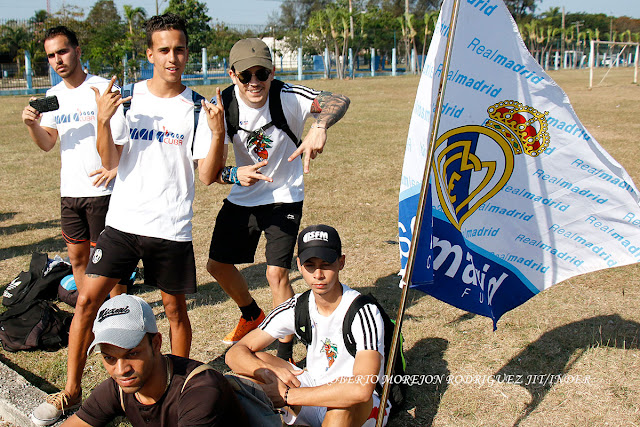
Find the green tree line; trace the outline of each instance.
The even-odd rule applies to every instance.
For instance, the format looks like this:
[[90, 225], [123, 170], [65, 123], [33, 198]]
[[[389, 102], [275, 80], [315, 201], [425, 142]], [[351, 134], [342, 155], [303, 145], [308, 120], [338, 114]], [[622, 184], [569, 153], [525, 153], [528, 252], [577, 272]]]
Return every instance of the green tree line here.
[[[239, 39], [249, 36], [274, 36], [292, 50], [302, 47], [304, 55], [321, 54], [327, 48], [338, 58], [345, 58], [349, 49], [357, 53], [374, 46], [381, 56], [389, 57], [393, 48], [397, 48], [399, 57], [408, 65], [411, 51], [424, 55], [432, 38], [439, 11], [440, 0], [295, 0], [282, 2], [279, 12], [266, 18], [264, 26], [242, 31], [212, 19], [207, 5], [197, 0], [171, 0], [163, 12], [173, 12], [183, 17], [187, 22], [191, 60], [194, 64], [200, 61], [199, 51], [206, 46], [210, 59], [217, 60], [226, 57], [232, 45]], [[16, 62], [19, 72], [24, 63], [24, 51], [30, 51], [34, 62], [44, 64], [46, 60], [43, 48], [44, 29], [63, 23], [77, 32], [83, 51], [83, 59], [94, 73], [108, 69], [121, 77], [124, 70], [123, 57], [127, 56], [130, 70], [135, 72], [138, 62], [145, 59], [146, 43], [144, 33], [144, 22], [148, 17], [145, 9], [125, 4], [122, 16], [112, 0], [98, 0], [85, 16], [83, 9], [68, 6], [52, 15], [40, 9], [26, 24], [8, 20], [0, 28], [0, 62]], [[605, 14], [567, 13], [562, 28], [562, 13], [558, 7], [536, 14], [537, 0], [505, 0], [530, 50], [540, 60], [545, 52], [565, 46], [568, 50], [583, 47], [591, 40], [640, 42], [640, 20], [626, 17], [612, 17]], [[343, 62], [337, 68], [338, 78], [344, 77], [347, 64]]]

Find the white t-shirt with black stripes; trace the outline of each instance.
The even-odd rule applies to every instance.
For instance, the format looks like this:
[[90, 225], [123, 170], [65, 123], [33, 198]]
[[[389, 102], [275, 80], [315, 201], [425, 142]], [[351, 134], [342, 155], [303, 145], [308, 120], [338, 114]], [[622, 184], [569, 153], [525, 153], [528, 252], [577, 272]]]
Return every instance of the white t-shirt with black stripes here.
[[[249, 132], [258, 129], [271, 121], [268, 99], [263, 107], [257, 109], [247, 106], [240, 97], [237, 85], [234, 89], [239, 109], [239, 131], [233, 138], [233, 143], [236, 165], [241, 166], [253, 165], [266, 159], [269, 163], [259, 171], [272, 178], [274, 182], [259, 181], [248, 187], [233, 186], [227, 200], [239, 206], [257, 206], [274, 203], [290, 203], [302, 201], [304, 197], [303, 168], [300, 156], [290, 163], [287, 158], [296, 150], [295, 144], [284, 131], [272, 126], [265, 130], [265, 139], [256, 143], [249, 143]], [[300, 85], [285, 84], [281, 91], [281, 102], [286, 120], [293, 133], [300, 139], [303, 133], [305, 121], [309, 117], [312, 103], [320, 92]], [[227, 134], [225, 143], [231, 142]]]
[[[318, 312], [313, 293], [309, 299], [309, 311], [313, 330], [311, 343], [307, 348], [307, 369], [317, 385], [326, 384], [340, 377], [352, 377], [355, 359], [347, 350], [344, 343], [342, 328], [345, 315], [352, 302], [360, 293], [342, 284], [343, 292], [342, 298], [338, 306], [330, 316], [323, 316]], [[382, 355], [379, 379], [382, 379], [384, 367], [384, 325], [382, 317], [375, 305], [367, 304], [358, 311], [352, 324], [352, 331], [356, 344], [356, 351], [367, 350], [376, 350]], [[278, 339], [295, 333], [295, 305], [300, 293], [275, 308], [266, 318], [259, 327], [273, 337]]]

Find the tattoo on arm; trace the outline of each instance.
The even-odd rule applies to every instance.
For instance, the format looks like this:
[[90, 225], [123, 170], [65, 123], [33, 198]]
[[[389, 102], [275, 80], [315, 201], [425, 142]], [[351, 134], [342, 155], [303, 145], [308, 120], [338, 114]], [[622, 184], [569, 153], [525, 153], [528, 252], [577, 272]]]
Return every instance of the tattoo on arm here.
[[311, 111], [315, 116], [315, 124], [324, 126], [329, 128], [343, 117], [349, 107], [350, 101], [346, 96], [332, 93], [327, 91], [322, 91], [313, 102], [311, 107]]
[[103, 277], [97, 274], [86, 274], [87, 277], [92, 278], [98, 278]]

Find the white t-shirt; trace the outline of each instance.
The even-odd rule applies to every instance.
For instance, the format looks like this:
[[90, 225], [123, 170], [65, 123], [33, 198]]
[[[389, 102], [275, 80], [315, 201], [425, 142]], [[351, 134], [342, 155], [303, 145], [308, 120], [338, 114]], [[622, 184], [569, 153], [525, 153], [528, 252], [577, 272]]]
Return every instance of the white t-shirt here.
[[135, 83], [130, 108], [125, 115], [129, 134], [127, 142], [123, 144], [123, 151], [119, 162], [117, 178], [106, 219], [106, 225], [127, 233], [176, 241], [192, 241], [192, 206], [195, 190], [194, 179], [195, 175], [194, 160], [206, 158], [211, 144], [212, 136], [204, 111], [200, 112], [195, 142], [193, 136], [194, 120], [192, 90], [187, 88], [178, 96], [171, 98], [160, 98], [150, 93], [146, 81]]
[[[355, 358], [348, 352], [344, 343], [342, 327], [347, 310], [353, 301], [360, 293], [343, 284], [343, 295], [338, 306], [327, 318], [318, 312], [313, 293], [309, 296], [309, 311], [312, 328], [312, 341], [307, 348], [307, 370], [317, 385], [322, 385], [330, 382], [340, 377], [352, 377]], [[375, 305], [367, 304], [358, 311], [352, 324], [352, 331], [356, 344], [356, 351], [367, 350], [375, 350], [379, 352], [384, 360], [384, 325], [382, 317]], [[295, 304], [301, 294], [296, 295], [275, 308], [265, 319], [259, 327], [273, 337], [279, 339], [295, 333]], [[380, 364], [379, 378], [381, 381], [384, 373], [384, 363]]]
[[[61, 158], [60, 189], [62, 197], [95, 197], [108, 195], [112, 193], [113, 182], [107, 189], [103, 186], [97, 187], [93, 186], [94, 177], [89, 177], [90, 173], [101, 168], [102, 163], [96, 148], [97, 120], [96, 122], [97, 109], [94, 92], [90, 87], [96, 87], [102, 94], [110, 81], [100, 77], [88, 74], [84, 82], [76, 88], [68, 88], [63, 81], [45, 92], [47, 96], [57, 96], [60, 108], [55, 111], [43, 113], [40, 126], [57, 130], [60, 138]], [[126, 125], [123, 116], [116, 114], [111, 120], [111, 129], [114, 141], [122, 143], [127, 138]]]
[[[242, 206], [256, 206], [274, 203], [289, 203], [302, 201], [304, 197], [303, 171], [301, 158], [297, 157], [294, 161], [288, 163], [288, 157], [296, 150], [296, 146], [286, 133], [271, 125], [264, 133], [269, 140], [263, 144], [252, 144], [248, 147], [249, 132], [240, 129], [233, 139], [236, 166], [245, 166], [268, 160], [268, 164], [260, 169], [261, 173], [272, 178], [274, 182], [259, 181], [248, 187], [233, 186], [228, 197], [229, 202]], [[285, 84], [281, 91], [281, 102], [286, 120], [293, 133], [300, 139], [306, 119], [310, 116], [311, 105], [320, 92], [304, 86]], [[238, 86], [234, 88], [239, 110], [239, 127], [248, 131], [253, 131], [270, 122], [271, 118], [268, 99], [263, 107], [256, 109], [247, 106], [239, 96]], [[226, 134], [225, 143], [231, 142]]]

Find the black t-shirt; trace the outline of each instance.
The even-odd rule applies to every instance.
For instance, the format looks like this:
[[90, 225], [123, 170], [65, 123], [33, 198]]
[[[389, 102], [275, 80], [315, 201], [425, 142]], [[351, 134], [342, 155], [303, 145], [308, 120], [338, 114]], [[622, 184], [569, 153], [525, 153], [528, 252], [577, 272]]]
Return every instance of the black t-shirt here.
[[191, 371], [203, 363], [193, 360], [169, 355], [173, 365], [173, 373], [170, 384], [164, 394], [155, 404], [147, 405], [139, 403], [134, 394], [124, 394], [124, 413], [121, 406], [119, 388], [116, 382], [110, 378], [98, 385], [81, 407], [77, 414], [80, 419], [95, 427], [105, 425], [118, 416], [126, 416], [133, 426], [164, 426], [168, 427], [181, 426], [220, 426], [249, 427], [241, 407], [232, 388], [223, 375], [214, 370], [206, 370], [193, 376], [181, 393], [185, 378]]

